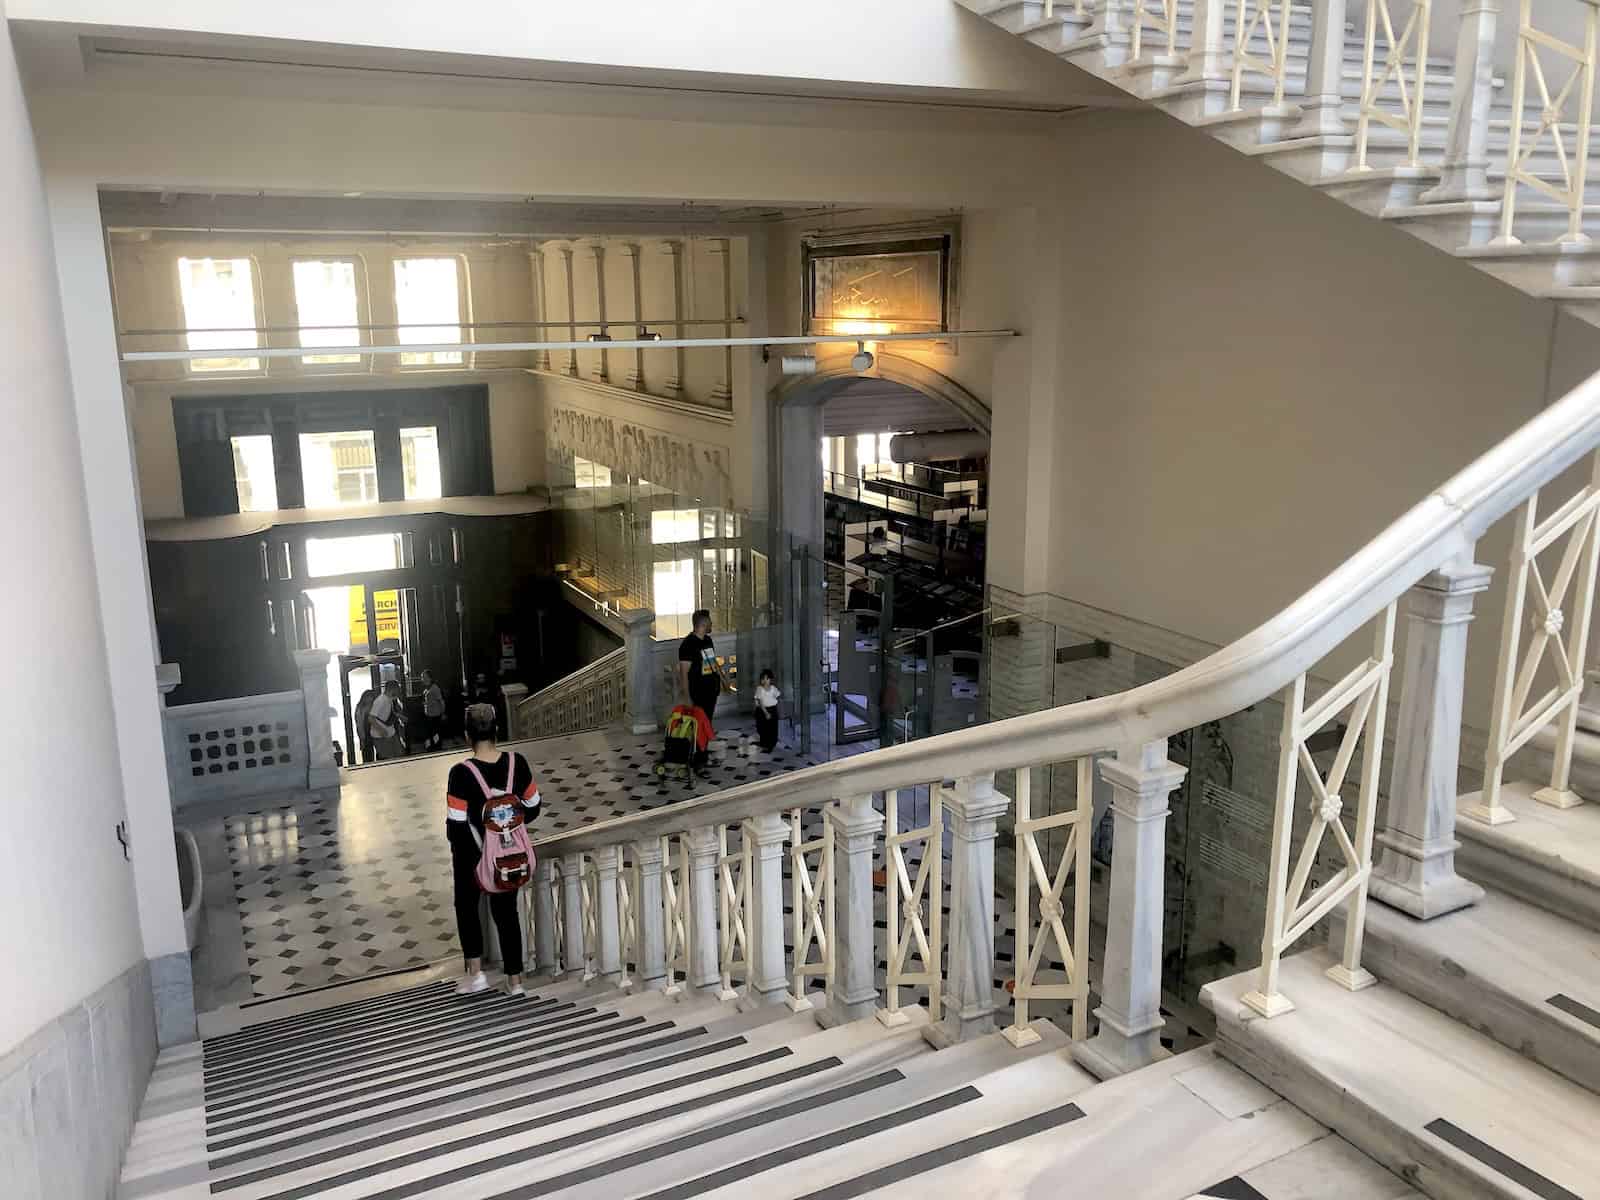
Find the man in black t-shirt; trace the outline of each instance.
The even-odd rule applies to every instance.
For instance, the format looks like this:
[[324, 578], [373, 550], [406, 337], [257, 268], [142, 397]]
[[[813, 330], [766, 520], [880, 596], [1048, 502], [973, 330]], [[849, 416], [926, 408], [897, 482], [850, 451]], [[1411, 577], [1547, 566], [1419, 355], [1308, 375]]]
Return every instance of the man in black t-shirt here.
[[708, 610], [700, 609], [692, 615], [693, 631], [681, 641], [678, 654], [677, 674], [679, 703], [690, 703], [702, 709], [708, 718], [714, 720], [716, 704], [722, 690], [723, 679], [710, 635], [711, 617]]

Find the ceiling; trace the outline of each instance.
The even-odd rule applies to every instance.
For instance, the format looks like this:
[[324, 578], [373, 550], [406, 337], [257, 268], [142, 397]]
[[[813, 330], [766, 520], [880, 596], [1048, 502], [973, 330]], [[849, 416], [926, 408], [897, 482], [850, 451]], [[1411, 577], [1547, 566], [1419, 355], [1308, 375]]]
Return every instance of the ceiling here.
[[888, 431], [903, 432], [935, 432], [968, 429], [971, 425], [961, 414], [943, 401], [891, 380], [864, 376], [843, 384], [831, 392], [822, 410], [824, 436], [839, 437]]

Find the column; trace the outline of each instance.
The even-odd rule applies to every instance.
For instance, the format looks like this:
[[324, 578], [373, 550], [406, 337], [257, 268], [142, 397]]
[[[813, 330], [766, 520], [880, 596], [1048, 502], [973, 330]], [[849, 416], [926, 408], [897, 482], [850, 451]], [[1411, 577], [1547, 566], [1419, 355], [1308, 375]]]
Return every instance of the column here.
[[[605, 270], [605, 245], [597, 240], [587, 246], [592, 262], [595, 279], [597, 306], [597, 320], [608, 321]], [[593, 378], [600, 382], [610, 382], [609, 353], [602, 343], [598, 353], [597, 365]], [[593, 332], [598, 336], [609, 337], [610, 329], [602, 325]]]
[[695, 990], [716, 992], [721, 988], [718, 927], [717, 864], [719, 849], [715, 828], [703, 827], [688, 833], [690, 869], [687, 884], [689, 891], [688, 947], [689, 953], [688, 983]]
[[595, 894], [591, 902], [595, 907], [597, 973], [612, 985], [620, 982], [623, 971], [621, 959], [621, 932], [619, 898], [617, 887], [621, 861], [621, 847], [613, 845], [595, 851], [593, 856], [597, 869]]
[[539, 970], [555, 974], [562, 948], [557, 943], [557, 906], [561, 903], [554, 859], [541, 859], [536, 866], [533, 901], [533, 962]]
[[332, 712], [329, 699], [327, 670], [331, 651], [314, 648], [292, 652], [299, 676], [306, 724], [308, 755], [308, 789], [339, 788], [339, 772], [334, 760], [330, 719]]
[[[534, 327], [532, 340], [545, 340], [549, 337], [545, 262], [542, 242], [535, 242], [529, 254], [532, 277], [533, 296], [536, 303], [536, 316], [540, 324]], [[542, 350], [536, 353], [534, 365], [536, 369], [547, 371], [551, 368], [550, 351]]]
[[1158, 1039], [1164, 1022], [1160, 1012], [1162, 934], [1164, 913], [1165, 830], [1169, 794], [1181, 784], [1187, 770], [1167, 760], [1165, 739], [1119, 749], [1116, 758], [1101, 761], [1100, 772], [1113, 788], [1114, 845], [1101, 1004], [1096, 1010], [1101, 1030], [1094, 1038], [1073, 1046], [1073, 1059], [1099, 1079], [1110, 1078], [1139, 1068], [1167, 1056]]
[[501, 689], [505, 704], [505, 726], [509, 740], [515, 740], [535, 736], [535, 731], [522, 728], [520, 709], [528, 694], [527, 685], [519, 682], [511, 682], [503, 685]]
[[[632, 314], [636, 323], [643, 317], [641, 246], [636, 243], [624, 243], [620, 248], [629, 263], [632, 288]], [[633, 353], [633, 362], [626, 384], [635, 390], [644, 391], [644, 352], [642, 348], [636, 348]], [[637, 323], [633, 331], [636, 338], [642, 336], [645, 328]]]
[[750, 932], [750, 963], [747, 999], [754, 1005], [782, 1003], [788, 995], [788, 980], [785, 961], [783, 865], [790, 832], [789, 825], [780, 814], [767, 814], [745, 822], [742, 835], [750, 840], [751, 904], [753, 911]]
[[847, 797], [825, 811], [825, 819], [834, 824], [834, 878], [836, 914], [835, 980], [831, 1005], [818, 1016], [818, 1023], [828, 1027], [872, 1016], [877, 1006], [873, 858], [883, 819], [873, 807], [871, 794]]
[[[730, 241], [725, 238], [712, 238], [707, 243], [709, 251], [720, 264], [720, 317], [729, 323], [722, 325], [722, 336], [733, 337], [732, 277], [733, 273]], [[712, 401], [721, 406], [731, 406], [732, 394], [732, 368], [733, 352], [731, 347], [723, 347], [719, 381], [713, 388], [711, 397]]]
[[[576, 323], [574, 263], [574, 250], [569, 242], [560, 247], [563, 263], [566, 287], [568, 326], [568, 341], [575, 342], [578, 337]], [[580, 374], [576, 349], [569, 349], [565, 370], [568, 375], [575, 378]]]
[[1374, 867], [1368, 893], [1375, 899], [1424, 920], [1468, 906], [1483, 897], [1483, 888], [1457, 875], [1454, 866], [1459, 754], [1466, 653], [1475, 597], [1488, 588], [1493, 569], [1472, 561], [1470, 554], [1427, 575], [1408, 594], [1405, 604], [1407, 631], [1387, 825], [1376, 835], [1381, 855]]
[[[684, 268], [683, 264], [684, 246], [683, 241], [669, 239], [662, 244], [663, 252], [670, 256], [674, 299], [672, 317], [679, 321], [686, 318], [684, 298]], [[681, 393], [685, 377], [685, 347], [674, 348], [674, 373], [664, 388], [664, 394], [675, 399]], [[686, 327], [680, 324], [674, 326], [670, 336], [681, 339], [686, 336]]]
[[1231, 81], [1229, 57], [1225, 41], [1224, 22], [1228, 0], [1195, 0], [1193, 16], [1194, 25], [1187, 70], [1178, 82], [1216, 81], [1221, 82]]
[[1299, 103], [1302, 115], [1298, 123], [1285, 134], [1286, 138], [1326, 136], [1348, 136], [1350, 132], [1341, 116], [1341, 83], [1345, 44], [1346, 0], [1315, 0], [1310, 55], [1305, 96]]
[[663, 990], [666, 984], [665, 940], [666, 936], [662, 871], [665, 862], [661, 838], [648, 838], [632, 846], [633, 861], [638, 865], [638, 894], [633, 898], [636, 934], [637, 977], [645, 990]]
[[648, 734], [657, 730], [656, 667], [654, 640], [651, 633], [655, 614], [647, 609], [624, 610], [621, 614], [625, 627], [624, 639], [627, 674], [627, 720], [632, 734]]
[[1493, 97], [1494, 51], [1502, 0], [1463, 0], [1460, 10], [1452, 99], [1445, 151], [1439, 184], [1421, 194], [1422, 203], [1500, 199], [1499, 188], [1492, 188], [1487, 179], [1488, 158], [1487, 131]]
[[566, 972], [581, 971], [586, 982], [592, 977], [589, 971], [584, 940], [584, 931], [581, 875], [584, 866], [582, 854], [574, 854], [561, 859], [561, 878], [565, 945], [563, 959]]
[[946, 827], [951, 837], [949, 941], [944, 1017], [939, 1026], [928, 1029], [924, 1036], [937, 1047], [968, 1040], [990, 1032], [994, 1025], [994, 855], [997, 820], [1009, 808], [1010, 798], [994, 790], [992, 773], [959, 779], [952, 787], [940, 787], [936, 800], [947, 814]]

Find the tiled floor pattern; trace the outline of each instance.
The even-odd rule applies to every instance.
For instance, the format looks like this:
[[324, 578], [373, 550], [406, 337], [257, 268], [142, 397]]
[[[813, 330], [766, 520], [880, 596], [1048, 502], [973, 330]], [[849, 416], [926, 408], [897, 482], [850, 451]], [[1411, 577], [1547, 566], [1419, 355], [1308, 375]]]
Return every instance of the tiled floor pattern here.
[[[265, 996], [450, 957], [458, 952], [452, 905], [448, 848], [443, 835], [443, 786], [454, 756], [438, 756], [349, 772], [338, 804], [330, 808], [308, 800], [227, 817], [224, 826], [253, 994]], [[593, 734], [521, 747], [533, 763], [546, 804], [537, 831], [554, 832], [649, 809], [806, 765], [800, 754], [781, 745], [772, 756], [731, 754], [690, 783], [654, 776], [659, 739]]]

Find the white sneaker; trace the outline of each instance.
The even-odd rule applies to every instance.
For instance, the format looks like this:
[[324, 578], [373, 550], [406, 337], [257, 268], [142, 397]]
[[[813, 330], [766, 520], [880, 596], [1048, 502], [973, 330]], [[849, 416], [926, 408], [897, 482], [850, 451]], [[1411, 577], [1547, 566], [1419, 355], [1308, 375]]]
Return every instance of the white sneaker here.
[[515, 998], [520, 998], [525, 997], [526, 993], [524, 987], [520, 984], [513, 987], [507, 988], [507, 996]]
[[490, 986], [486, 975], [480, 971], [476, 975], [465, 978], [458, 984], [455, 990], [458, 995], [476, 994], [485, 990]]

